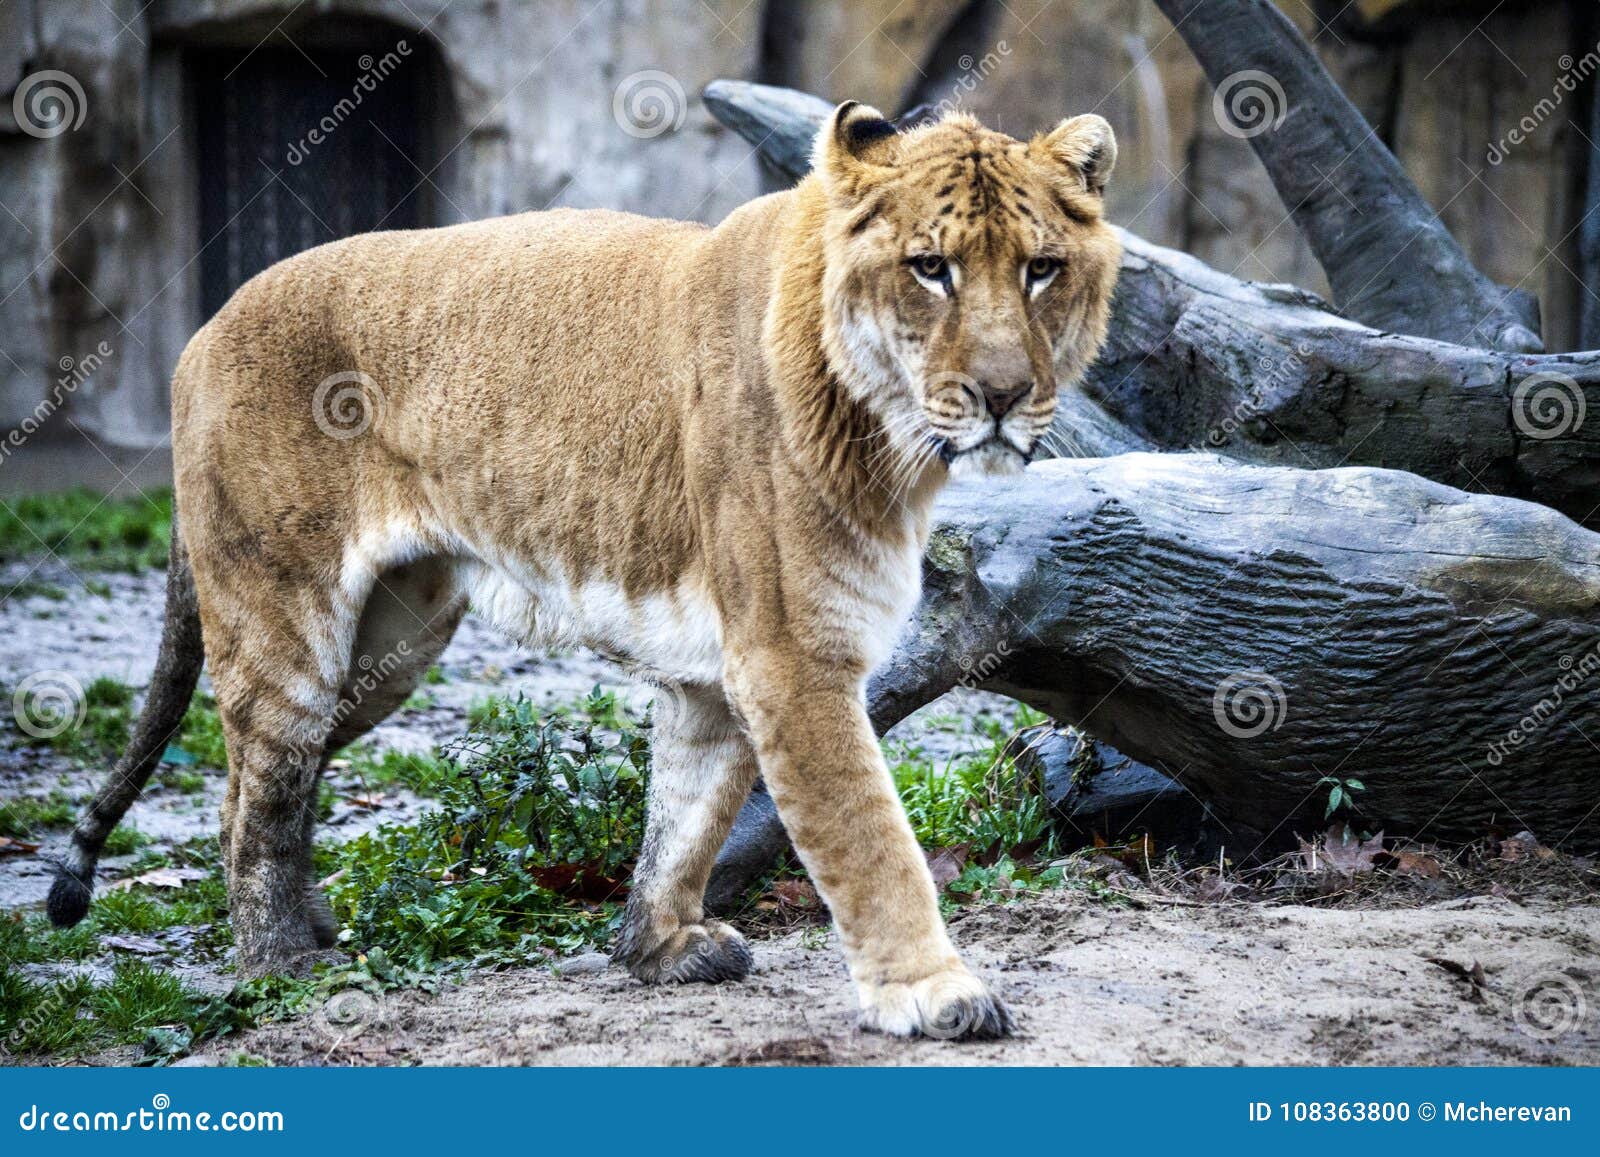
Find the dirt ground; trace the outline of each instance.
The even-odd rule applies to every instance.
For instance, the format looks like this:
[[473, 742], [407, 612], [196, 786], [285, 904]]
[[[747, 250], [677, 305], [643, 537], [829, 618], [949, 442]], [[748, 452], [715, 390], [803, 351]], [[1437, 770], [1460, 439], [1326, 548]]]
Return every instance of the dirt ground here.
[[[1436, 909], [1362, 911], [1252, 905], [1110, 909], [1077, 893], [1061, 892], [1016, 905], [987, 907], [960, 915], [953, 930], [968, 960], [992, 980], [1018, 1016], [1021, 1031], [1011, 1040], [988, 1043], [903, 1042], [858, 1032], [837, 939], [795, 933], [756, 945], [756, 972], [742, 983], [646, 989], [595, 955], [561, 968], [474, 975], [438, 993], [357, 994], [351, 1008], [268, 1027], [211, 1046], [190, 1063], [226, 1063], [239, 1049], [277, 1064], [610, 1065], [886, 1064], [891, 1065], [1419, 1065], [1600, 1063], [1600, 1020], [1595, 1016], [1600, 913], [1489, 900]], [[1563, 1018], [1530, 1024], [1526, 994], [1542, 981], [1566, 1004]], [[1487, 979], [1481, 990], [1425, 957], [1482, 963]]]
[[[227, 1064], [248, 1056], [279, 1064], [1157, 1064], [1161, 1065], [1600, 1064], [1600, 906], [1556, 901], [1540, 893], [1470, 895], [1368, 907], [1331, 907], [1223, 899], [1213, 904], [1150, 890], [1127, 897], [1065, 888], [1008, 904], [962, 910], [951, 927], [968, 960], [991, 980], [1016, 1013], [1021, 1031], [1009, 1041], [977, 1044], [891, 1041], [858, 1032], [837, 938], [818, 925], [756, 940], [756, 972], [743, 983], [646, 990], [595, 953], [556, 964], [458, 975], [435, 992], [332, 990], [305, 1015], [205, 1045], [183, 1064]], [[105, 673], [142, 686], [155, 653], [162, 576], [112, 579], [111, 596], [8, 600], [0, 609], [7, 644], [0, 671], [8, 685], [41, 668], [67, 671], [84, 680]], [[531, 658], [470, 624], [443, 659], [449, 682], [433, 689], [435, 702], [385, 728], [379, 738], [392, 746], [427, 745], [460, 732], [468, 703], [520, 689], [541, 700], [568, 701], [614, 676], [591, 655]], [[215, 829], [220, 776], [199, 795], [151, 794], [131, 817], [142, 831], [174, 843]], [[0, 751], [0, 795], [85, 790], [97, 775], [15, 743]], [[59, 836], [40, 855], [0, 858], [0, 911], [39, 904], [48, 883], [46, 859]], [[959, 747], [960, 733], [931, 719], [994, 710], [996, 703], [971, 695], [923, 713], [906, 731], [921, 743]], [[397, 797], [380, 813], [341, 808], [326, 831], [336, 838], [413, 814], [416, 802]], [[158, 960], [197, 987], [221, 992], [232, 982], [225, 965], [190, 961], [177, 949]]]

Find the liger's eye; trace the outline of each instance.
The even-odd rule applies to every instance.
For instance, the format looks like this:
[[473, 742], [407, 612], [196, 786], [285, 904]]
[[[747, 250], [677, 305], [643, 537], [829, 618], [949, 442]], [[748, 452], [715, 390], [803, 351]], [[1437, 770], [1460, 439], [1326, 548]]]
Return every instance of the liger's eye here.
[[949, 279], [949, 267], [946, 258], [936, 254], [923, 254], [910, 259], [910, 264], [917, 275], [926, 281], [943, 283]]
[[1061, 262], [1053, 257], [1034, 257], [1027, 263], [1026, 272], [1027, 278], [1030, 284], [1035, 285], [1046, 282], [1055, 276], [1061, 266]]

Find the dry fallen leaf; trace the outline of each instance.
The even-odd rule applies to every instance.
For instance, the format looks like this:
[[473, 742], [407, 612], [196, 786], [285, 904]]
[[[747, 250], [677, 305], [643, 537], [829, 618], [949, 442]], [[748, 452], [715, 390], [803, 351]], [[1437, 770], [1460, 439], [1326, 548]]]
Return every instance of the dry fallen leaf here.
[[941, 890], [960, 877], [966, 866], [970, 851], [970, 846], [964, 843], [955, 846], [932, 849], [925, 849], [924, 853], [937, 890]]
[[623, 880], [607, 875], [599, 864], [580, 864], [529, 866], [526, 871], [541, 887], [571, 899], [597, 902], [626, 900], [629, 885]]
[[1442, 870], [1440, 863], [1435, 857], [1422, 853], [1403, 850], [1396, 850], [1385, 854], [1389, 866], [1399, 874], [1430, 879], [1439, 877]]
[[147, 937], [132, 935], [109, 935], [101, 938], [101, 944], [109, 948], [144, 955], [154, 955], [163, 953], [165, 949], [159, 942]]
[[10, 837], [0, 836], [0, 854], [34, 854], [41, 848], [40, 844], [27, 842]]
[[1470, 968], [1456, 961], [1445, 958], [1433, 957], [1424, 957], [1426, 961], [1468, 982], [1469, 990], [1466, 998], [1469, 1002], [1480, 1003], [1484, 1000], [1483, 990], [1486, 984], [1486, 977], [1481, 963], [1475, 960]]
[[1374, 871], [1376, 857], [1383, 853], [1383, 832], [1378, 833], [1364, 842], [1345, 825], [1336, 823], [1313, 845], [1301, 840], [1301, 853], [1304, 869], [1317, 872], [1327, 869], [1349, 877]]
[[106, 891], [121, 891], [137, 886], [180, 888], [187, 882], [205, 879], [207, 874], [203, 869], [180, 867], [178, 868], [158, 868], [134, 877], [125, 878], [114, 882], [107, 886]]
[[814, 909], [820, 906], [820, 898], [813, 885], [807, 880], [795, 878], [787, 878], [776, 881], [773, 885], [772, 892], [781, 907], [805, 909]]
[[1500, 845], [1500, 858], [1507, 862], [1516, 862], [1529, 857], [1543, 861], [1548, 860], [1557, 855], [1554, 851], [1540, 844], [1532, 832], [1524, 831], [1502, 841]]

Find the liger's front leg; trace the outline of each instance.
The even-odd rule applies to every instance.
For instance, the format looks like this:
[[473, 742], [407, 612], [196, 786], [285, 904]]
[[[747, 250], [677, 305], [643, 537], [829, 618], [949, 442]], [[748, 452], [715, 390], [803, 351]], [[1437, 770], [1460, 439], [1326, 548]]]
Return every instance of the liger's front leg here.
[[715, 859], [756, 776], [755, 758], [728, 705], [721, 686], [673, 686], [656, 696], [646, 834], [614, 957], [645, 983], [737, 980], [748, 974], [753, 959], [744, 938], [728, 924], [704, 917], [703, 896]]
[[731, 661], [729, 687], [749, 729], [767, 786], [800, 856], [837, 924], [860, 1000], [862, 1027], [899, 1035], [950, 1039], [999, 1037], [1009, 1032], [1012, 1023], [1005, 1007], [959, 959], [944, 928], [931, 875], [904, 812], [866, 714], [860, 681], [798, 652], [763, 651]]

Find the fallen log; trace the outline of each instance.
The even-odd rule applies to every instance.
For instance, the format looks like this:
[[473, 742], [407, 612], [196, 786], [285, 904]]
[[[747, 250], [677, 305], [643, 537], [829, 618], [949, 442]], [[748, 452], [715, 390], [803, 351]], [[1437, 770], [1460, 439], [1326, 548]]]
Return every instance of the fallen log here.
[[869, 687], [875, 722], [883, 727], [958, 684], [1004, 693], [1092, 734], [1198, 793], [1225, 820], [1260, 830], [1269, 842], [1320, 820], [1328, 776], [1364, 783], [1356, 798], [1363, 825], [1398, 835], [1470, 840], [1500, 824], [1533, 830], [1552, 846], [1600, 848], [1600, 718], [1600, 537], [1541, 505], [1465, 493], [1404, 473], [1363, 467], [1314, 472], [1245, 466], [1211, 455], [1130, 454], [1107, 460], [1040, 462], [998, 495], [993, 485], [954, 487], [941, 499], [925, 568], [925, 594], [913, 625]]
[[[1188, 256], [1123, 232], [1124, 256], [1107, 346], [1081, 386], [1084, 397], [1063, 398], [1056, 429], [1072, 453], [1103, 456], [1135, 449], [1213, 449], [1244, 461], [1317, 468], [1353, 464], [1405, 469], [1460, 488], [1532, 498], [1587, 524], [1600, 526], [1600, 420], [1585, 421], [1590, 410], [1600, 415], [1600, 353], [1522, 356], [1375, 330], [1342, 317], [1317, 296], [1295, 287], [1240, 281]], [[713, 114], [748, 137], [777, 170], [798, 178], [808, 169], [811, 139], [830, 105], [791, 90], [719, 80], [706, 88], [705, 99]]]
[[1524, 290], [1499, 287], [1477, 270], [1380, 138], [1330, 75], [1293, 22], [1269, 0], [1156, 0], [1214, 85], [1213, 109], [1223, 129], [1249, 142], [1325, 272], [1341, 314], [1377, 329], [1512, 352], [1540, 351], [1537, 298]]

